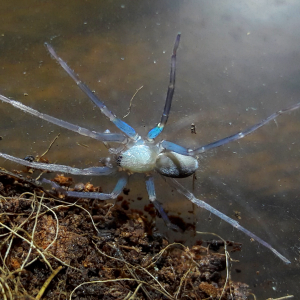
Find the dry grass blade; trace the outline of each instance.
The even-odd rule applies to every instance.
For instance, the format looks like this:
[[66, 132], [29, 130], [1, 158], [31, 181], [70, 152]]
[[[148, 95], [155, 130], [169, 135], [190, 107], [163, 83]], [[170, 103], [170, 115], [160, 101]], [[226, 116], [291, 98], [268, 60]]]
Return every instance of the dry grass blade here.
[[131, 110], [132, 102], [134, 98], [139, 91], [140, 90], [144, 87], [142, 86], [138, 88], [132, 97], [130, 101], [129, 108], [128, 106], [127, 114], [122, 117], [125, 118], [130, 114]]
[[132, 281], [137, 282], [137, 283], [146, 285], [153, 288], [153, 289], [157, 290], [161, 293], [165, 295], [168, 299], [175, 299], [172, 297], [170, 297], [162, 291], [156, 288], [157, 287], [150, 286], [152, 285], [148, 283], [143, 281], [137, 280], [133, 278], [121, 278], [119, 279], [112, 279], [102, 280], [96, 281], [84, 282], [79, 285], [72, 291], [70, 295], [69, 300], [71, 300], [74, 293], [77, 289], [84, 285], [90, 284], [103, 283], [115, 282], [126, 281]]
[[58, 268], [54, 270], [50, 276], [45, 282], [35, 299], [37, 300], [41, 299], [41, 298], [43, 295], [46, 289], [52, 280], [58, 273], [58, 272], [64, 267], [60, 266]]
[[294, 298], [294, 296], [292, 295], [288, 295], [283, 297], [277, 298], [269, 298], [266, 300], [282, 300]]
[[[45, 196], [40, 189], [20, 178], [0, 173], [0, 181], [6, 189], [0, 190], [0, 298], [11, 300], [16, 298], [41, 299], [70, 299], [75, 296], [82, 299], [94, 300], [105, 297], [107, 299], [155, 299], [164, 298], [172, 300], [181, 299], [194, 299], [227, 300], [236, 294], [249, 295], [247, 285], [230, 281], [229, 258], [226, 242], [218, 237], [224, 245], [218, 250], [210, 250], [202, 244], [195, 245], [190, 248], [178, 243], [171, 244], [163, 237], [155, 234], [151, 223], [142, 216], [133, 211], [129, 213], [117, 204], [112, 207], [103, 202], [95, 201], [91, 199], [79, 199], [74, 203], [72, 198], [59, 199]], [[5, 192], [13, 189], [17, 191], [15, 196]], [[226, 278], [222, 276], [222, 270], [227, 270]], [[67, 266], [60, 272], [63, 266]]]
[[[2, 226], [13, 233], [13, 234], [17, 236], [21, 239], [23, 240], [30, 245], [41, 255], [45, 262], [48, 266], [53, 273], [53, 271], [52, 267], [49, 262], [44, 255], [44, 254], [33, 242], [33, 244], [15, 231], [4, 224], [0, 222], [1, 227]], [[30, 238], [31, 241], [32, 239], [32, 238], [29, 233], [25, 232]]]

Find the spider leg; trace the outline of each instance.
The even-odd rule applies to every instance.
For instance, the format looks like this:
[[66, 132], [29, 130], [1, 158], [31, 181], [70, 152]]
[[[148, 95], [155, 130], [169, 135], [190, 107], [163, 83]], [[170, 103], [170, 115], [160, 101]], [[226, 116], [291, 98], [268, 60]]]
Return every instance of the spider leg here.
[[88, 198], [93, 199], [104, 200], [115, 199], [122, 192], [128, 181], [128, 176], [125, 172], [123, 175], [118, 181], [112, 193], [106, 194], [108, 193], [88, 192], [84, 192], [68, 191], [66, 190], [56, 183], [44, 178], [39, 182], [43, 183], [47, 183], [49, 184], [59, 192], [69, 197], [80, 198]]
[[292, 263], [286, 258], [282, 255], [269, 244], [248, 230], [243, 227], [237, 222], [211, 206], [202, 200], [198, 199], [190, 192], [180, 184], [177, 180], [170, 178], [166, 178], [167, 182], [172, 186], [176, 188], [177, 191], [183, 195], [193, 203], [200, 207], [205, 209], [212, 213], [231, 225], [235, 228], [241, 231], [261, 244], [270, 250], [278, 257], [284, 262], [288, 264]]
[[156, 194], [155, 189], [153, 176], [146, 175], [146, 186], [149, 198], [149, 199], [154, 205], [157, 211], [158, 211], [165, 223], [168, 228], [178, 231], [180, 231], [179, 227], [173, 224], [172, 224], [162, 206], [159, 201], [156, 200]]
[[105, 167], [91, 167], [83, 169], [74, 168], [69, 166], [63, 165], [54, 164], [50, 164], [34, 162], [30, 162], [26, 160], [22, 159], [3, 153], [0, 152], [0, 157], [31, 168], [50, 171], [53, 172], [59, 172], [71, 174], [76, 175], [94, 175], [98, 176], [105, 175], [109, 175], [113, 173], [115, 173], [116, 169], [115, 168]]
[[52, 56], [61, 66], [76, 83], [79, 87], [90, 99], [95, 105], [99, 107], [102, 113], [122, 131], [129, 137], [135, 140], [139, 137], [138, 136], [134, 129], [126, 123], [118, 118], [110, 111], [108, 109], [104, 104], [89, 88], [86, 84], [82, 82], [72, 69], [58, 56], [52, 46], [47, 43], [45, 43], [45, 45]]
[[126, 138], [123, 134], [111, 133], [101, 133], [89, 130], [81, 127], [62, 120], [56, 118], [39, 112], [29, 107], [24, 105], [18, 101], [12, 100], [0, 94], [0, 100], [1, 100], [25, 112], [52, 123], [61, 127], [77, 133], [81, 135], [89, 137], [103, 142], [108, 141], [113, 142], [117, 142], [121, 143], [126, 142]]
[[179, 33], [176, 38], [171, 59], [170, 82], [169, 80], [169, 82], [165, 104], [163, 113], [161, 119], [160, 123], [158, 123], [156, 127], [149, 131], [148, 135], [148, 139], [153, 139], [157, 137], [163, 130], [165, 125], [166, 125], [171, 107], [174, 92], [175, 88], [175, 81], [176, 61], [176, 53], [179, 45], [180, 39], [180, 33]]
[[174, 143], [168, 141], [164, 141], [161, 143], [162, 147], [168, 150], [184, 155], [194, 156], [196, 155], [231, 142], [235, 141], [244, 137], [248, 135], [265, 125], [279, 116], [297, 109], [300, 108], [300, 102], [285, 109], [277, 111], [270, 116], [256, 124], [242, 131], [219, 140], [206, 145], [200, 147], [194, 150], [185, 148]]

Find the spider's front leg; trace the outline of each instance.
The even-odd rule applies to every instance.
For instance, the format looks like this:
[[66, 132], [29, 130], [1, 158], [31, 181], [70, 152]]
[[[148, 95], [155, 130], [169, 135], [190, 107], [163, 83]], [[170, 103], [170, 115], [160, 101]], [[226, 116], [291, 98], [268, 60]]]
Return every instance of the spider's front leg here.
[[44, 43], [51, 55], [61, 66], [74, 81], [77, 85], [89, 98], [100, 110], [112, 123], [123, 132], [130, 138], [134, 140], [137, 140], [139, 136], [138, 135], [133, 128], [123, 121], [119, 119], [116, 115], [109, 110], [106, 106], [90, 89], [86, 84], [82, 82], [72, 69], [68, 66], [66, 62], [58, 56], [52, 46], [47, 43]]
[[168, 120], [169, 115], [171, 108], [174, 93], [175, 89], [175, 85], [176, 63], [176, 56], [179, 45], [181, 34], [179, 33], [176, 38], [171, 59], [171, 63], [170, 78], [167, 93], [165, 104], [160, 123], [157, 124], [153, 129], [149, 131], [148, 135], [148, 139], [152, 140], [156, 138], [163, 130]]

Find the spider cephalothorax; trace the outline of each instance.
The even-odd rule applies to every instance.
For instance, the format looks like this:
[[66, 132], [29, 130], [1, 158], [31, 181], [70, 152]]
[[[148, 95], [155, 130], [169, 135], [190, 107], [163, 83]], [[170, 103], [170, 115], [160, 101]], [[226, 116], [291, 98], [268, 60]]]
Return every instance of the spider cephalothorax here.
[[159, 173], [164, 176], [175, 178], [182, 178], [187, 177], [195, 173], [198, 168], [198, 162], [196, 158], [190, 156], [182, 155], [172, 151], [165, 151], [160, 145], [160, 143], [154, 145], [152, 141], [150, 142], [146, 142], [140, 138], [136, 143], [136, 144], [120, 154], [117, 159], [117, 164], [122, 168], [127, 171], [134, 173], [143, 173], [150, 172], [155, 170]]
[[92, 167], [80, 169], [63, 165], [40, 163], [22, 159], [0, 152], [1, 157], [32, 168], [78, 175], [106, 176], [119, 171], [120, 177], [112, 193], [81, 192], [65, 190], [55, 183], [46, 179], [41, 179], [40, 182], [50, 183], [55, 188], [64, 194], [71, 197], [92, 198], [101, 200], [114, 199], [120, 194], [127, 183], [129, 175], [133, 173], [144, 173], [149, 198], [161, 215], [167, 226], [177, 230], [177, 226], [171, 223], [161, 204], [157, 201], [152, 173], [156, 171], [167, 178], [167, 182], [171, 184], [176, 190], [198, 206], [204, 208], [243, 232], [269, 249], [286, 263], [291, 263], [267, 243], [243, 227], [237, 222], [211, 206], [204, 201], [196, 198], [193, 194], [184, 188], [175, 178], [183, 178], [194, 174], [198, 167], [197, 155], [204, 152], [242, 138], [251, 133], [282, 114], [300, 108], [300, 102], [286, 109], [276, 112], [264, 120], [238, 133], [192, 150], [164, 140], [155, 144], [155, 140], [163, 130], [167, 122], [172, 102], [175, 85], [176, 53], [181, 39], [178, 33], [175, 43], [171, 59], [170, 79], [164, 108], [161, 120], [148, 134], [145, 138], [140, 137], [133, 128], [113, 114], [95, 94], [89, 89], [57, 54], [50, 45], [45, 45], [52, 56], [64, 69], [82, 90], [110, 121], [124, 133], [95, 132], [39, 112], [18, 102], [1, 95], [0, 99], [5, 102], [25, 112], [62, 127], [83, 135], [100, 141], [106, 144], [113, 142], [122, 144], [121, 149], [109, 149], [113, 156], [114, 162], [102, 167]]

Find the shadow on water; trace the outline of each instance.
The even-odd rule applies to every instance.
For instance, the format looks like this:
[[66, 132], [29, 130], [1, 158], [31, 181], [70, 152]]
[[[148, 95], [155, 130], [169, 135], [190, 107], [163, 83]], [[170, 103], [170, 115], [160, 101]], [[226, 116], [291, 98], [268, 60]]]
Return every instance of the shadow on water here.
[[[125, 120], [144, 135], [160, 118], [167, 87], [171, 49], [177, 32], [183, 33], [179, 50], [176, 88], [172, 112], [163, 137], [186, 146], [193, 147], [219, 139], [255, 123], [276, 111], [299, 101], [300, 90], [299, 61], [300, 54], [299, 23], [300, 3], [293, 1], [265, 1], [235, 4], [230, 1], [218, 3], [203, 1], [100, 1], [72, 1], [72, 7], [57, 1], [30, 1], [23, 7], [19, 0], [7, 2], [1, 11], [2, 28], [0, 34], [0, 93], [17, 100], [40, 111], [94, 130], [115, 129], [88, 100], [46, 52], [43, 43], [50, 42], [58, 53], [105, 102], [119, 116], [125, 115], [132, 95], [140, 86], [144, 86], [134, 99], [131, 113]], [[249, 284], [256, 295], [262, 298], [283, 296], [287, 294], [299, 295], [299, 230], [300, 226], [299, 183], [299, 139], [300, 111], [281, 117], [249, 137], [202, 155], [194, 191], [195, 195], [233, 218], [239, 217], [242, 225], [267, 241], [293, 262], [287, 267], [268, 251], [207, 212], [195, 208], [170, 188], [158, 177], [156, 183], [158, 196], [170, 213], [184, 218], [189, 222], [196, 223], [197, 230], [215, 232], [226, 239], [243, 242], [243, 251], [234, 257], [241, 260], [237, 268], [243, 272], [233, 276]], [[0, 103], [1, 151], [19, 157], [42, 153], [57, 134], [62, 133], [49, 155], [50, 161], [79, 167], [96, 165], [99, 157], [107, 156], [106, 148], [100, 144], [24, 114], [5, 104]], [[144, 205], [148, 204], [142, 176], [133, 176], [130, 182], [131, 198], [143, 197]], [[110, 189], [113, 185], [112, 179], [85, 178]], [[0, 165], [8, 169], [20, 168], [15, 165], [2, 160]], [[197, 134], [190, 134], [190, 123], [196, 124]], [[192, 179], [183, 180], [187, 188], [192, 189]]]

